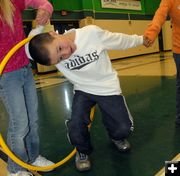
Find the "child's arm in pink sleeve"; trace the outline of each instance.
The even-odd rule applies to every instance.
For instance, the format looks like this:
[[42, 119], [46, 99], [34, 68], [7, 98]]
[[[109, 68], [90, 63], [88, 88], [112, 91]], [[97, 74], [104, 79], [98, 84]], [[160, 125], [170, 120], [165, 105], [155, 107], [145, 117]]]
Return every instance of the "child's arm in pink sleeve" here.
[[46, 0], [25, 0], [25, 7], [28, 8], [26, 7], [31, 7], [37, 9], [43, 9], [47, 10], [51, 15], [53, 11], [53, 8], [50, 2]]

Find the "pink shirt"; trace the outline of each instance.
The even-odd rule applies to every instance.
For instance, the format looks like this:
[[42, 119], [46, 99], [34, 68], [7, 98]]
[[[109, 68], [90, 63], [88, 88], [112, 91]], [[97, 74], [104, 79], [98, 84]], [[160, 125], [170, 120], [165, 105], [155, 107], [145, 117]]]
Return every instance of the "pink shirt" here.
[[[52, 14], [53, 9], [51, 4], [46, 0], [12, 0], [12, 2], [15, 8], [14, 17], [14, 33], [11, 29], [6, 22], [2, 22], [0, 19], [0, 62], [1, 62], [10, 49], [25, 38], [23, 27], [22, 18], [22, 11], [26, 9], [27, 7], [40, 8], [45, 9], [51, 13]], [[24, 47], [23, 47], [19, 49], [10, 59], [3, 71], [3, 73], [7, 72], [11, 72], [15, 70], [17, 70], [29, 64], [29, 60], [26, 55], [25, 52]]]

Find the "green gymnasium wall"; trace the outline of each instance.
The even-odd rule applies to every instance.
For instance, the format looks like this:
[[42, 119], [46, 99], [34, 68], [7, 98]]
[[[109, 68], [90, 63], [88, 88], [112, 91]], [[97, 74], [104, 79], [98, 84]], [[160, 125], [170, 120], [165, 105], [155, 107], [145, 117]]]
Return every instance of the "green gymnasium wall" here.
[[159, 6], [161, 0], [144, 0], [145, 14], [148, 15], [154, 15], [154, 14], [156, 10]]
[[83, 6], [82, 8], [82, 0], [53, 0], [49, 1], [51, 2], [54, 8], [54, 10], [62, 10], [77, 11], [82, 10]]
[[[56, 21], [57, 20], [79, 20], [84, 18], [87, 16], [91, 16], [96, 19], [127, 19], [129, 14], [131, 15], [131, 19], [135, 19], [139, 20], [143, 19], [152, 18], [155, 12], [159, 5], [160, 1], [161, 0], [141, 0], [141, 2], [142, 10], [137, 11], [137, 10], [114, 9], [101, 8], [101, 0], [49, 0], [52, 4], [54, 8], [54, 12], [52, 18], [52, 20]], [[35, 13], [30, 10], [26, 10], [24, 14], [23, 15], [24, 20], [33, 19], [35, 15]], [[67, 15], [62, 15], [60, 11], [65, 10], [68, 12]]]
[[50, 1], [53, 5], [55, 10], [68, 10], [72, 11], [81, 10], [87, 11], [85, 10], [91, 11], [89, 10], [99, 13], [105, 13], [103, 12], [112, 13], [123, 13], [140, 14], [144, 14], [153, 15], [158, 6], [159, 6], [160, 0], [141, 0], [142, 10], [140, 11], [132, 10], [114, 9], [103, 9], [101, 6], [101, 0], [64, 0], [59, 1], [55, 0], [50, 0]]

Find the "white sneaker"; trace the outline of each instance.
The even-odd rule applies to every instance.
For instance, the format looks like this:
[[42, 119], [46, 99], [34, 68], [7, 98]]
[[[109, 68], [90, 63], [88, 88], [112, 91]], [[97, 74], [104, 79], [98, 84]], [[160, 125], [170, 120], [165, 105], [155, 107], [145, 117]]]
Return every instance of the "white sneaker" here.
[[[50, 166], [54, 164], [52, 161], [48, 160], [44, 157], [43, 158], [40, 154], [36, 159], [32, 164], [32, 165], [42, 167]], [[47, 171], [52, 171], [50, 170], [49, 170]]]
[[8, 173], [8, 176], [33, 176], [33, 174], [29, 172], [25, 171], [19, 171], [16, 173]]

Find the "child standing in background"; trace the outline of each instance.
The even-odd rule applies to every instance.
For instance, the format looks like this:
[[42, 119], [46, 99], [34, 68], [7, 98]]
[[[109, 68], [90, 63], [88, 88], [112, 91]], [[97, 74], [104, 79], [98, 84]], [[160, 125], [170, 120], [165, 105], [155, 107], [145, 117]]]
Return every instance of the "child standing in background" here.
[[158, 35], [162, 27], [165, 22], [168, 15], [170, 16], [172, 25], [172, 38], [173, 48], [172, 46], [174, 60], [175, 62], [177, 72], [176, 79], [176, 118], [175, 123], [178, 125], [180, 125], [180, 1], [178, 0], [161, 0], [160, 6], [159, 7], [156, 12], [152, 21], [145, 31], [144, 36], [145, 34], [146, 39], [150, 41], [148, 46], [149, 46], [154, 42]]

